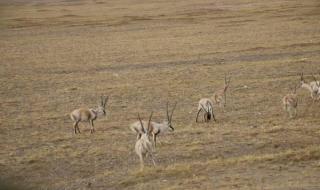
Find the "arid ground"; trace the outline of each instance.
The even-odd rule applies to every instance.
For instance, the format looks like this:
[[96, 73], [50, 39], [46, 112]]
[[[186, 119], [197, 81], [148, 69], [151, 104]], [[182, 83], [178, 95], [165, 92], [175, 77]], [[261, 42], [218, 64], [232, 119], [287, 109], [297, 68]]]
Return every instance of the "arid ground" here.
[[[0, 0], [0, 167], [1, 181], [28, 189], [99, 189], [225, 189], [320, 190], [320, 121], [319, 102], [313, 104], [309, 92], [301, 88], [297, 90], [299, 98], [297, 119], [289, 119], [282, 109], [281, 99], [300, 83], [300, 72], [304, 73], [306, 81], [311, 82], [313, 73], [320, 81], [320, 2], [316, 0], [178, 0], [174, 1], [164, 0]], [[134, 151], [136, 136], [128, 128], [129, 124], [136, 121], [138, 112], [146, 119], [154, 110], [153, 122], [165, 119], [166, 101], [172, 105], [178, 102], [173, 118], [174, 132], [159, 137], [160, 143], [155, 154], [157, 166], [153, 167], [149, 159], [145, 171], [139, 172], [139, 160]], [[81, 135], [74, 135], [69, 112], [80, 107], [96, 107], [101, 94], [110, 95], [106, 116], [95, 121], [96, 132], [91, 135], [87, 124], [80, 125]], [[198, 99], [212, 96], [213, 92], [223, 86], [225, 73], [231, 76], [231, 85], [227, 94], [227, 106], [222, 108], [215, 105], [214, 110], [218, 122], [195, 123]]]

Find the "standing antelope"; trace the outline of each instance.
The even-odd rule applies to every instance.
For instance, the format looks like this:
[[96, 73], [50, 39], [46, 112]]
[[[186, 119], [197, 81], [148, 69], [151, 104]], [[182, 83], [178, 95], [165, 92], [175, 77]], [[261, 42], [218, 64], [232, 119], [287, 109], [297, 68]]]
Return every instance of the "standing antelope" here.
[[91, 131], [90, 129], [91, 134], [95, 131], [94, 128], [94, 123], [93, 123], [98, 117], [105, 116], [106, 114], [105, 108], [108, 100], [108, 96], [105, 98], [101, 96], [101, 100], [100, 105], [96, 108], [95, 109], [91, 108], [90, 109], [86, 108], [82, 108], [76, 109], [70, 113], [70, 116], [72, 120], [74, 123], [73, 128], [74, 126], [74, 133], [76, 134], [78, 133], [76, 132], [81, 133], [78, 126], [79, 122], [89, 122], [89, 123], [91, 127]]
[[139, 156], [140, 162], [140, 169], [143, 170], [144, 166], [144, 159], [148, 153], [150, 156], [154, 166], [156, 165], [154, 159], [153, 160], [152, 148], [152, 144], [149, 139], [150, 134], [152, 130], [151, 124], [151, 120], [153, 112], [151, 112], [148, 123], [147, 128], [145, 128], [142, 121], [141, 120], [139, 113], [138, 114], [138, 119], [140, 123], [142, 131], [143, 132], [140, 137], [136, 142], [135, 147], [135, 151], [138, 156]]
[[225, 107], [226, 105], [226, 94], [229, 86], [230, 84], [231, 78], [230, 76], [228, 80], [227, 81], [227, 76], [225, 75], [224, 87], [220, 89], [219, 89], [214, 93], [212, 98], [213, 102], [219, 105], [219, 107]]
[[314, 81], [310, 82], [311, 83], [306, 83], [303, 77], [303, 73], [301, 73], [300, 81], [301, 87], [307, 89], [310, 93], [311, 97], [313, 101], [314, 102], [320, 99], [320, 81], [317, 81], [314, 75], [313, 76]]
[[216, 121], [213, 111], [213, 103], [211, 99], [207, 98], [204, 98], [200, 99], [200, 100], [198, 104], [198, 110], [196, 118], [196, 122], [198, 122], [198, 117], [200, 113], [200, 112], [204, 112], [204, 121], [207, 122], [210, 120], [211, 120], [211, 118], [215, 121]]
[[[166, 107], [166, 112], [167, 118], [162, 123], [152, 122], [151, 123], [151, 134], [153, 138], [154, 147], [156, 147], [156, 143], [157, 137], [158, 135], [163, 134], [169, 131], [169, 132], [173, 132], [174, 130], [174, 128], [172, 124], [172, 118], [177, 102], [175, 104], [173, 108], [170, 117], [169, 115], [168, 101]], [[141, 122], [137, 121], [138, 122], [135, 122], [130, 125], [130, 129], [137, 134], [137, 139], [139, 139], [143, 133], [144, 129], [145, 131], [146, 129], [142, 127]], [[144, 120], [143, 123], [145, 123]]]
[[296, 92], [296, 86], [293, 93], [290, 93], [288, 94], [282, 98], [282, 101], [284, 109], [288, 114], [290, 118], [296, 117], [297, 113], [298, 99]]

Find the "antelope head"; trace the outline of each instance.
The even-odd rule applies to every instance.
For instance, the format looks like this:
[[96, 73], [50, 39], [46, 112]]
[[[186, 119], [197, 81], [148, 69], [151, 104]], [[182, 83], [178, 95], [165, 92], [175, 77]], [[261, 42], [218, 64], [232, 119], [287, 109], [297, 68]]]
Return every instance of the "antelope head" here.
[[106, 116], [106, 104], [108, 100], [108, 95], [107, 97], [101, 96], [100, 104], [99, 104], [97, 109], [96, 110], [96, 111], [99, 117], [100, 116]]

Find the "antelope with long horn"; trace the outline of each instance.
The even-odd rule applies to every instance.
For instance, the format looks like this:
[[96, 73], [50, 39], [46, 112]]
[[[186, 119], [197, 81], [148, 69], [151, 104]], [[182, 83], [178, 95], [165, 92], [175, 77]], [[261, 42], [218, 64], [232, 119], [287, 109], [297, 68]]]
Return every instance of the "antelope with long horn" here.
[[198, 110], [196, 118], [196, 122], [198, 122], [198, 119], [200, 112], [204, 112], [204, 121], [207, 122], [211, 120], [211, 118], [215, 121], [216, 121], [215, 114], [214, 116], [213, 109], [213, 103], [211, 99], [207, 98], [204, 98], [200, 99], [200, 100], [198, 104]]
[[151, 120], [153, 112], [151, 112], [148, 123], [147, 128], [145, 128], [138, 112], [138, 119], [141, 126], [142, 132], [143, 132], [140, 137], [136, 142], [135, 147], [135, 151], [138, 156], [139, 156], [140, 162], [140, 169], [143, 170], [144, 166], [144, 160], [148, 153], [150, 156], [154, 166], [156, 165], [156, 164], [153, 157], [152, 150], [152, 144], [149, 139], [152, 129]]
[[94, 126], [94, 122], [97, 118], [102, 116], [106, 116], [106, 104], [108, 100], [108, 96], [106, 97], [101, 96], [100, 106], [99, 104], [97, 108], [81, 108], [73, 110], [70, 114], [70, 116], [72, 120], [74, 123], [73, 125], [75, 134], [80, 133], [79, 124], [81, 122], [89, 122], [89, 124], [91, 127], [90, 131], [91, 133], [91, 134], [95, 131]]
[[293, 92], [294, 93], [290, 93], [283, 97], [282, 100], [284, 110], [286, 111], [290, 118], [296, 117], [297, 113], [298, 99], [296, 92], [296, 85]]
[[320, 99], [320, 81], [317, 80], [314, 75], [312, 75], [314, 80], [315, 81], [309, 82], [311, 83], [306, 83], [303, 76], [303, 73], [301, 73], [300, 78], [300, 87], [301, 87], [308, 90], [310, 93], [311, 97], [313, 101], [314, 102]]
[[203, 116], [204, 116], [204, 120], [205, 122], [209, 122], [211, 120], [211, 116], [212, 114], [211, 113], [210, 106], [207, 106], [207, 108], [203, 107], [203, 105], [200, 106], [202, 106], [202, 110], [205, 112]]
[[[173, 132], [174, 130], [174, 128], [172, 124], [172, 120], [173, 114], [177, 104], [177, 101], [174, 105], [170, 115], [169, 114], [168, 102], [167, 101], [166, 109], [166, 113], [167, 119], [160, 123], [155, 122], [151, 122], [151, 131], [150, 135], [152, 135], [153, 143], [154, 143], [154, 147], [156, 147], [157, 140], [157, 136], [161, 134], [165, 134], [167, 132]], [[137, 139], [139, 139], [143, 133], [144, 130], [141, 124], [142, 123], [138, 121], [136, 122], [135, 122], [130, 125], [130, 129], [137, 134]], [[145, 123], [144, 120], [143, 122]]]
[[213, 102], [219, 105], [219, 107], [225, 107], [227, 102], [227, 91], [230, 85], [231, 78], [230, 76], [228, 80], [227, 77], [227, 76], [225, 73], [224, 87], [215, 91], [212, 98]]

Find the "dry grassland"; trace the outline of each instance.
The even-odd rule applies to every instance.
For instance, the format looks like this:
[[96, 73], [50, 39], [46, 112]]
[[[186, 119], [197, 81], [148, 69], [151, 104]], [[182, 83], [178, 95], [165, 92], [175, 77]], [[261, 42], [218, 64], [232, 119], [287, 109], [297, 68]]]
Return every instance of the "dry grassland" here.
[[[320, 120], [319, 103], [311, 104], [310, 94], [302, 89], [298, 89], [299, 100], [298, 115], [296, 119], [288, 119], [281, 108], [281, 98], [299, 83], [299, 72], [304, 71], [307, 80], [311, 81], [310, 73], [316, 73], [320, 80], [320, 2], [316, 0], [271, 0], [267, 1], [239, 0], [153, 0], [0, 0], [0, 129], [0, 174], [1, 180], [32, 189], [234, 189], [277, 189], [281, 190], [320, 189]], [[165, 116], [165, 105], [167, 101], [179, 102], [173, 118], [175, 132], [159, 138], [162, 142], [156, 153], [157, 167], [153, 168], [149, 161], [145, 172], [139, 172], [139, 161], [134, 152], [135, 135], [128, 129], [128, 125], [136, 120], [138, 111], [146, 118], [153, 109], [155, 121], [161, 121]], [[214, 90], [222, 86], [224, 73], [231, 73], [232, 77], [226, 110], [216, 107], [217, 123], [195, 123], [197, 103], [200, 98], [211, 96]], [[81, 125], [82, 135], [74, 135], [68, 113], [77, 107], [96, 106], [101, 94], [109, 95], [108, 116], [96, 122], [96, 133], [91, 135], [87, 126]]]

